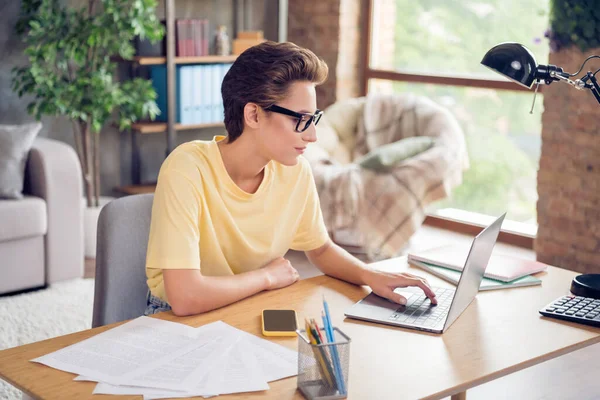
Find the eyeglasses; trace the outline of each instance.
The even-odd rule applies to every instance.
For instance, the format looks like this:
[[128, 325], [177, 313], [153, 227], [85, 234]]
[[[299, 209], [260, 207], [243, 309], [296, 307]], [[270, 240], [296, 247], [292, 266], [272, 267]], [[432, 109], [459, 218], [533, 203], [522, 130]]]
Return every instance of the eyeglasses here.
[[307, 130], [310, 126], [313, 121], [315, 125], [317, 125], [323, 113], [323, 111], [317, 109], [315, 114], [303, 113], [299, 113], [276, 105], [272, 105], [264, 109], [266, 110], [293, 117], [298, 119], [295, 129], [298, 132], [303, 132]]

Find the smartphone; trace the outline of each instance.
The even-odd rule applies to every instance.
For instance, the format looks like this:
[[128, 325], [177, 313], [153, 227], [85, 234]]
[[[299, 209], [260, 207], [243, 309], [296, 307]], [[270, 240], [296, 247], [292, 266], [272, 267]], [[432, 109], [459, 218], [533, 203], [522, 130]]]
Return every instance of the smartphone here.
[[297, 319], [295, 310], [283, 309], [266, 309], [262, 311], [262, 333], [266, 336], [296, 336], [297, 323]]

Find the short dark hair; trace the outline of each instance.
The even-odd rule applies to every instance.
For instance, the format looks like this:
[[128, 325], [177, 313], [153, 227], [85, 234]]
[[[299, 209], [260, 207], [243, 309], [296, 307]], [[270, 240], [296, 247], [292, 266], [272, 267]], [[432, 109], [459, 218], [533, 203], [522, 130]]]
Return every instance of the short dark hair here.
[[290, 84], [296, 81], [309, 81], [319, 85], [326, 80], [328, 73], [327, 64], [310, 50], [298, 46], [290, 42], [277, 43], [269, 40], [244, 51], [235, 61], [225, 76], [221, 88], [224, 106], [224, 120], [229, 142], [233, 142], [242, 134], [244, 127], [244, 108], [247, 103], [251, 102], [266, 108], [282, 100], [286, 97]]

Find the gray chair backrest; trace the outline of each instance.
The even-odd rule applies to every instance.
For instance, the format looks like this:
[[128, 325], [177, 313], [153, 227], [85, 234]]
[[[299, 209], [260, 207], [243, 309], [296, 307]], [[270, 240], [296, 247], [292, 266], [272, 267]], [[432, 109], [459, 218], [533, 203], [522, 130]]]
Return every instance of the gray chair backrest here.
[[146, 281], [145, 264], [151, 217], [153, 194], [142, 194], [124, 197], [112, 201], [102, 208], [98, 221], [95, 286], [92, 328], [142, 316], [145, 310], [148, 287]]

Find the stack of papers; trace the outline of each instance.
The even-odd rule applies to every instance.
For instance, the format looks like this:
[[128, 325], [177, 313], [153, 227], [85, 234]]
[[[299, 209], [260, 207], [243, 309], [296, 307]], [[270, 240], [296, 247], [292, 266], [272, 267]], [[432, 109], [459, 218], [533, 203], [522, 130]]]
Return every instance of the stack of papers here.
[[268, 390], [268, 382], [297, 375], [298, 353], [287, 348], [252, 335], [219, 321], [196, 328], [181, 324], [148, 317], [141, 317], [83, 341], [31, 361], [79, 375], [75, 380], [98, 382], [93, 394], [141, 395], [146, 399], [177, 398], [197, 396], [211, 397], [224, 394]]

